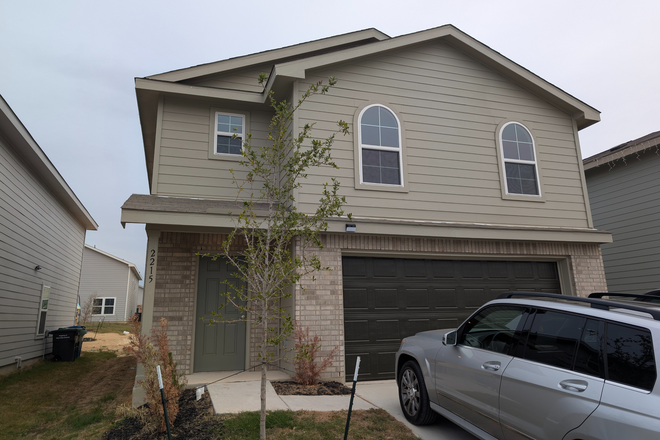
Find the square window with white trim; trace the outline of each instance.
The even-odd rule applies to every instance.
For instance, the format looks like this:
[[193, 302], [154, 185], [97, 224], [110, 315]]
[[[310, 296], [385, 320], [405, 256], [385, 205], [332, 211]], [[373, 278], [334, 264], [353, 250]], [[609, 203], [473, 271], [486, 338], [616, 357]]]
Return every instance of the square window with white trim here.
[[92, 308], [92, 315], [97, 316], [114, 315], [115, 305], [116, 298], [96, 298], [93, 303]]
[[215, 117], [215, 134], [214, 153], [219, 154], [240, 155], [242, 150], [242, 145], [244, 140], [245, 130], [245, 117], [242, 115], [216, 112]]

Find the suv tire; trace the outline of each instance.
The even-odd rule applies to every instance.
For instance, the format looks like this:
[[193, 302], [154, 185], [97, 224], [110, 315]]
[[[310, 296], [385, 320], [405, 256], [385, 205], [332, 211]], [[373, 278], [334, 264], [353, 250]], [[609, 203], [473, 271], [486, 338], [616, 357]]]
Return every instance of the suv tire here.
[[415, 361], [409, 360], [401, 367], [397, 381], [399, 393], [399, 399], [401, 408], [404, 415], [409, 422], [415, 425], [426, 425], [434, 422], [437, 418], [437, 413], [431, 410], [427, 391], [423, 375], [419, 366]]

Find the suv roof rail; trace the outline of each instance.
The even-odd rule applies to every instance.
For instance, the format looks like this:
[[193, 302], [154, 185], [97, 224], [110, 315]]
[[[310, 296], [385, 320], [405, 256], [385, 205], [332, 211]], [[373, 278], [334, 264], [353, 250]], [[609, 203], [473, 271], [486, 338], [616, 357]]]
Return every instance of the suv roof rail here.
[[620, 294], [598, 293], [591, 294], [588, 298], [549, 293], [535, 292], [508, 292], [499, 295], [497, 299], [504, 299], [511, 298], [515, 296], [524, 297], [549, 298], [554, 299], [584, 303], [590, 304], [592, 308], [607, 310], [614, 308], [631, 310], [648, 314], [652, 316], [654, 320], [660, 321], [660, 308], [649, 308], [642, 306], [632, 304], [600, 299], [603, 296], [611, 295], [614, 296], [624, 296], [639, 297], [644, 295], [628, 294]]

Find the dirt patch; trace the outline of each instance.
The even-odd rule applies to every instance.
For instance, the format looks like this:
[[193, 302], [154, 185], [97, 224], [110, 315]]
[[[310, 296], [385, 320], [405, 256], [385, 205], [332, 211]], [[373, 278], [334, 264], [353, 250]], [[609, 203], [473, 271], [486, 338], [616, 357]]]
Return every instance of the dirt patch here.
[[114, 333], [99, 333], [95, 335], [94, 332], [89, 332], [85, 335], [85, 339], [89, 339], [94, 338], [94, 341], [88, 340], [83, 340], [82, 350], [83, 352], [88, 351], [92, 351], [96, 352], [101, 351], [111, 351], [117, 353], [118, 356], [124, 356], [123, 347], [127, 346], [129, 342], [127, 338], [131, 335], [126, 335]]
[[313, 396], [318, 395], [351, 395], [351, 389], [340, 383], [335, 381], [327, 382], [321, 382], [315, 385], [299, 385], [298, 383], [291, 381], [282, 381], [278, 382], [271, 382], [278, 395], [309, 395]]
[[[203, 398], [197, 401], [194, 389], [189, 389], [184, 391], [179, 400], [179, 412], [176, 420], [171, 429], [172, 438], [179, 439], [212, 439], [218, 436], [213, 432], [218, 430], [220, 425], [218, 419], [213, 417], [212, 404], [208, 393], [204, 392]], [[116, 424], [114, 428], [104, 434], [103, 439], [108, 440], [139, 440], [162, 439], [167, 438], [167, 434], [143, 433], [143, 424], [137, 417], [127, 417]]]

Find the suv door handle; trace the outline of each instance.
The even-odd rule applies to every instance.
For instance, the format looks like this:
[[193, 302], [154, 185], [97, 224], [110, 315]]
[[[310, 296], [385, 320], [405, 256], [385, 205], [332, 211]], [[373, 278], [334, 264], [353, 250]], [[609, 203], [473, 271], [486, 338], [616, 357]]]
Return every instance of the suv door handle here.
[[487, 370], [496, 371], [500, 369], [501, 367], [501, 363], [497, 361], [487, 361], [489, 362], [485, 362], [482, 366], [482, 368]]
[[586, 381], [578, 380], [565, 380], [559, 383], [559, 385], [563, 388], [570, 391], [574, 391], [581, 392], [585, 391], [588, 387], [588, 383]]

